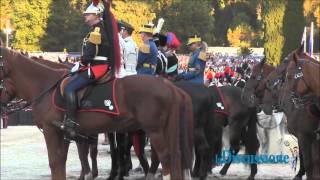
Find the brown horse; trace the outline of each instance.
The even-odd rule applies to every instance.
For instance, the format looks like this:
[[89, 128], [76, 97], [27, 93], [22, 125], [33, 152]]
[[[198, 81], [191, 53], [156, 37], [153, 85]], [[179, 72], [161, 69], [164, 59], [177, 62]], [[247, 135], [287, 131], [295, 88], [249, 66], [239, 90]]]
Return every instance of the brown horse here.
[[[79, 179], [80, 180], [82, 180], [90, 177], [94, 178], [98, 176], [97, 158], [98, 150], [98, 134], [90, 134], [89, 139], [85, 139], [79, 138], [76, 142], [79, 157], [81, 164], [81, 173]], [[31, 57], [31, 59], [38, 63], [42, 64], [54, 69], [59, 69], [68, 70], [72, 67], [71, 64], [62, 63], [58, 63], [47, 60], [40, 58], [35, 57]], [[92, 171], [91, 172], [90, 165], [88, 159], [89, 151], [90, 153], [92, 167]]]
[[[251, 81], [258, 81], [260, 87], [264, 87], [263, 97], [263, 101], [262, 109], [267, 113], [272, 113], [273, 106], [280, 106], [284, 111], [287, 117], [288, 121], [288, 131], [293, 134], [298, 138], [300, 158], [301, 159], [300, 164], [300, 169], [298, 173], [295, 178], [300, 179], [304, 174], [306, 170], [307, 174], [307, 178], [312, 178], [312, 172], [313, 168], [311, 156], [311, 145], [315, 138], [315, 135], [312, 133], [316, 126], [317, 120], [318, 119], [308, 113], [306, 108], [295, 109], [292, 101], [288, 101], [290, 98], [290, 92], [284, 90], [283, 85], [284, 79], [286, 75], [286, 71], [290, 61], [290, 54], [276, 69], [269, 74], [265, 74], [267, 78], [260, 80], [252, 78], [248, 80], [248, 84]], [[302, 49], [298, 49], [293, 53], [300, 53]], [[252, 73], [253, 77], [257, 77], [257, 74], [253, 74]], [[257, 65], [254, 69], [260, 66]], [[262, 70], [260, 67], [260, 74]], [[253, 89], [252, 92], [256, 92]], [[282, 103], [277, 103], [280, 101]], [[286, 105], [283, 103], [286, 102]]]
[[[182, 169], [190, 169], [192, 164], [193, 132], [192, 106], [190, 97], [171, 83], [165, 80], [148, 76], [129, 76], [117, 81], [116, 91], [116, 95], [120, 109], [120, 115], [118, 116], [92, 112], [79, 112], [77, 118], [80, 125], [79, 129], [81, 133], [88, 134], [110, 131], [119, 131], [123, 132], [140, 128], [144, 130], [149, 136], [150, 140], [158, 155], [163, 168], [163, 174], [174, 179], [181, 179], [184, 177]], [[1, 78], [5, 81], [8, 79], [12, 80], [15, 96], [26, 100], [32, 104], [34, 118], [37, 125], [43, 129], [44, 134], [48, 151], [49, 163], [51, 170], [52, 179], [66, 179], [66, 160], [69, 143], [65, 142], [61, 131], [52, 124], [63, 121], [63, 113], [54, 108], [51, 103], [51, 97], [46, 95], [50, 93], [64, 74], [63, 70], [55, 70], [36, 63], [25, 57], [19, 54], [1, 47], [1, 53], [3, 56], [1, 60], [2, 65]]]

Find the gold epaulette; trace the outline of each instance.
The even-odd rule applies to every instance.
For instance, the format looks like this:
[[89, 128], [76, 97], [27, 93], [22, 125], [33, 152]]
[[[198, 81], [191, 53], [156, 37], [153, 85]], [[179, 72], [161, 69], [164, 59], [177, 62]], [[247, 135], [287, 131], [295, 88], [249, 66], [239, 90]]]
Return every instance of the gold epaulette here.
[[146, 44], [143, 44], [139, 49], [142, 53], [149, 54], [150, 52], [150, 46]]
[[199, 54], [198, 58], [203, 61], [207, 61], [206, 54], [207, 53], [203, 51], [202, 50]]
[[95, 27], [94, 31], [91, 32], [89, 36], [88, 41], [92, 43], [97, 45], [100, 44], [101, 44], [101, 38], [100, 27]]

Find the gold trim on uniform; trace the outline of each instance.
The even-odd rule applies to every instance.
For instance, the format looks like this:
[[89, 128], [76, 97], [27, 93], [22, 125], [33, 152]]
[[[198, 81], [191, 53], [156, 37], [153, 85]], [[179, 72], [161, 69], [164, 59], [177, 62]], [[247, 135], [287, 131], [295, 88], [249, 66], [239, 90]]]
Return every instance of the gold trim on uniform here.
[[89, 36], [88, 41], [92, 43], [97, 45], [101, 44], [101, 38], [100, 27], [95, 27], [94, 31], [91, 32]]
[[139, 49], [141, 52], [146, 54], [150, 53], [150, 46], [146, 44], [143, 44]]
[[207, 61], [206, 54], [204, 51], [201, 51], [199, 54], [198, 58], [203, 61]]

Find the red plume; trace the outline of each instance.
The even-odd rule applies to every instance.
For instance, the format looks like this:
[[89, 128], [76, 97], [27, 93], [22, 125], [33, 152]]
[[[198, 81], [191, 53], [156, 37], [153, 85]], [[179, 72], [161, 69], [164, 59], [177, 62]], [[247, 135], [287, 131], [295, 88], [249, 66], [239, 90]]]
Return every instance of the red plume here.
[[118, 73], [121, 65], [121, 61], [120, 50], [119, 42], [118, 29], [117, 22], [113, 14], [110, 9], [111, 5], [111, 0], [104, 0], [103, 3], [104, 1], [105, 10], [109, 16], [110, 17], [106, 17], [105, 21], [109, 21], [110, 24], [112, 29], [111, 30], [112, 34], [113, 42], [111, 42], [113, 45], [114, 69], [116, 73]]
[[93, 5], [96, 6], [98, 5], [100, 0], [92, 0]]

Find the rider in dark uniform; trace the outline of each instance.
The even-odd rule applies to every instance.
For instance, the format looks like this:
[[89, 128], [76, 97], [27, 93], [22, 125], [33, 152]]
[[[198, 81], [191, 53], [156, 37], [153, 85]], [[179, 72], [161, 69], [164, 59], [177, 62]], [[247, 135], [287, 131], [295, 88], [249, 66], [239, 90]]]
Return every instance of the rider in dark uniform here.
[[93, 3], [84, 11], [85, 21], [91, 28], [89, 32], [85, 37], [83, 41], [81, 61], [81, 64], [77, 64], [71, 69], [72, 75], [66, 86], [64, 90], [64, 95], [66, 99], [67, 105], [67, 110], [65, 119], [62, 128], [65, 130], [67, 139], [73, 139], [77, 136], [76, 129], [78, 125], [76, 122], [77, 98], [76, 92], [80, 89], [92, 83], [93, 83], [104, 75], [111, 69], [114, 63], [113, 49], [112, 42], [110, 42], [110, 34], [108, 37], [107, 33], [111, 31], [112, 27], [105, 27], [107, 26], [102, 19], [104, 8], [102, 3], [95, 4]]

